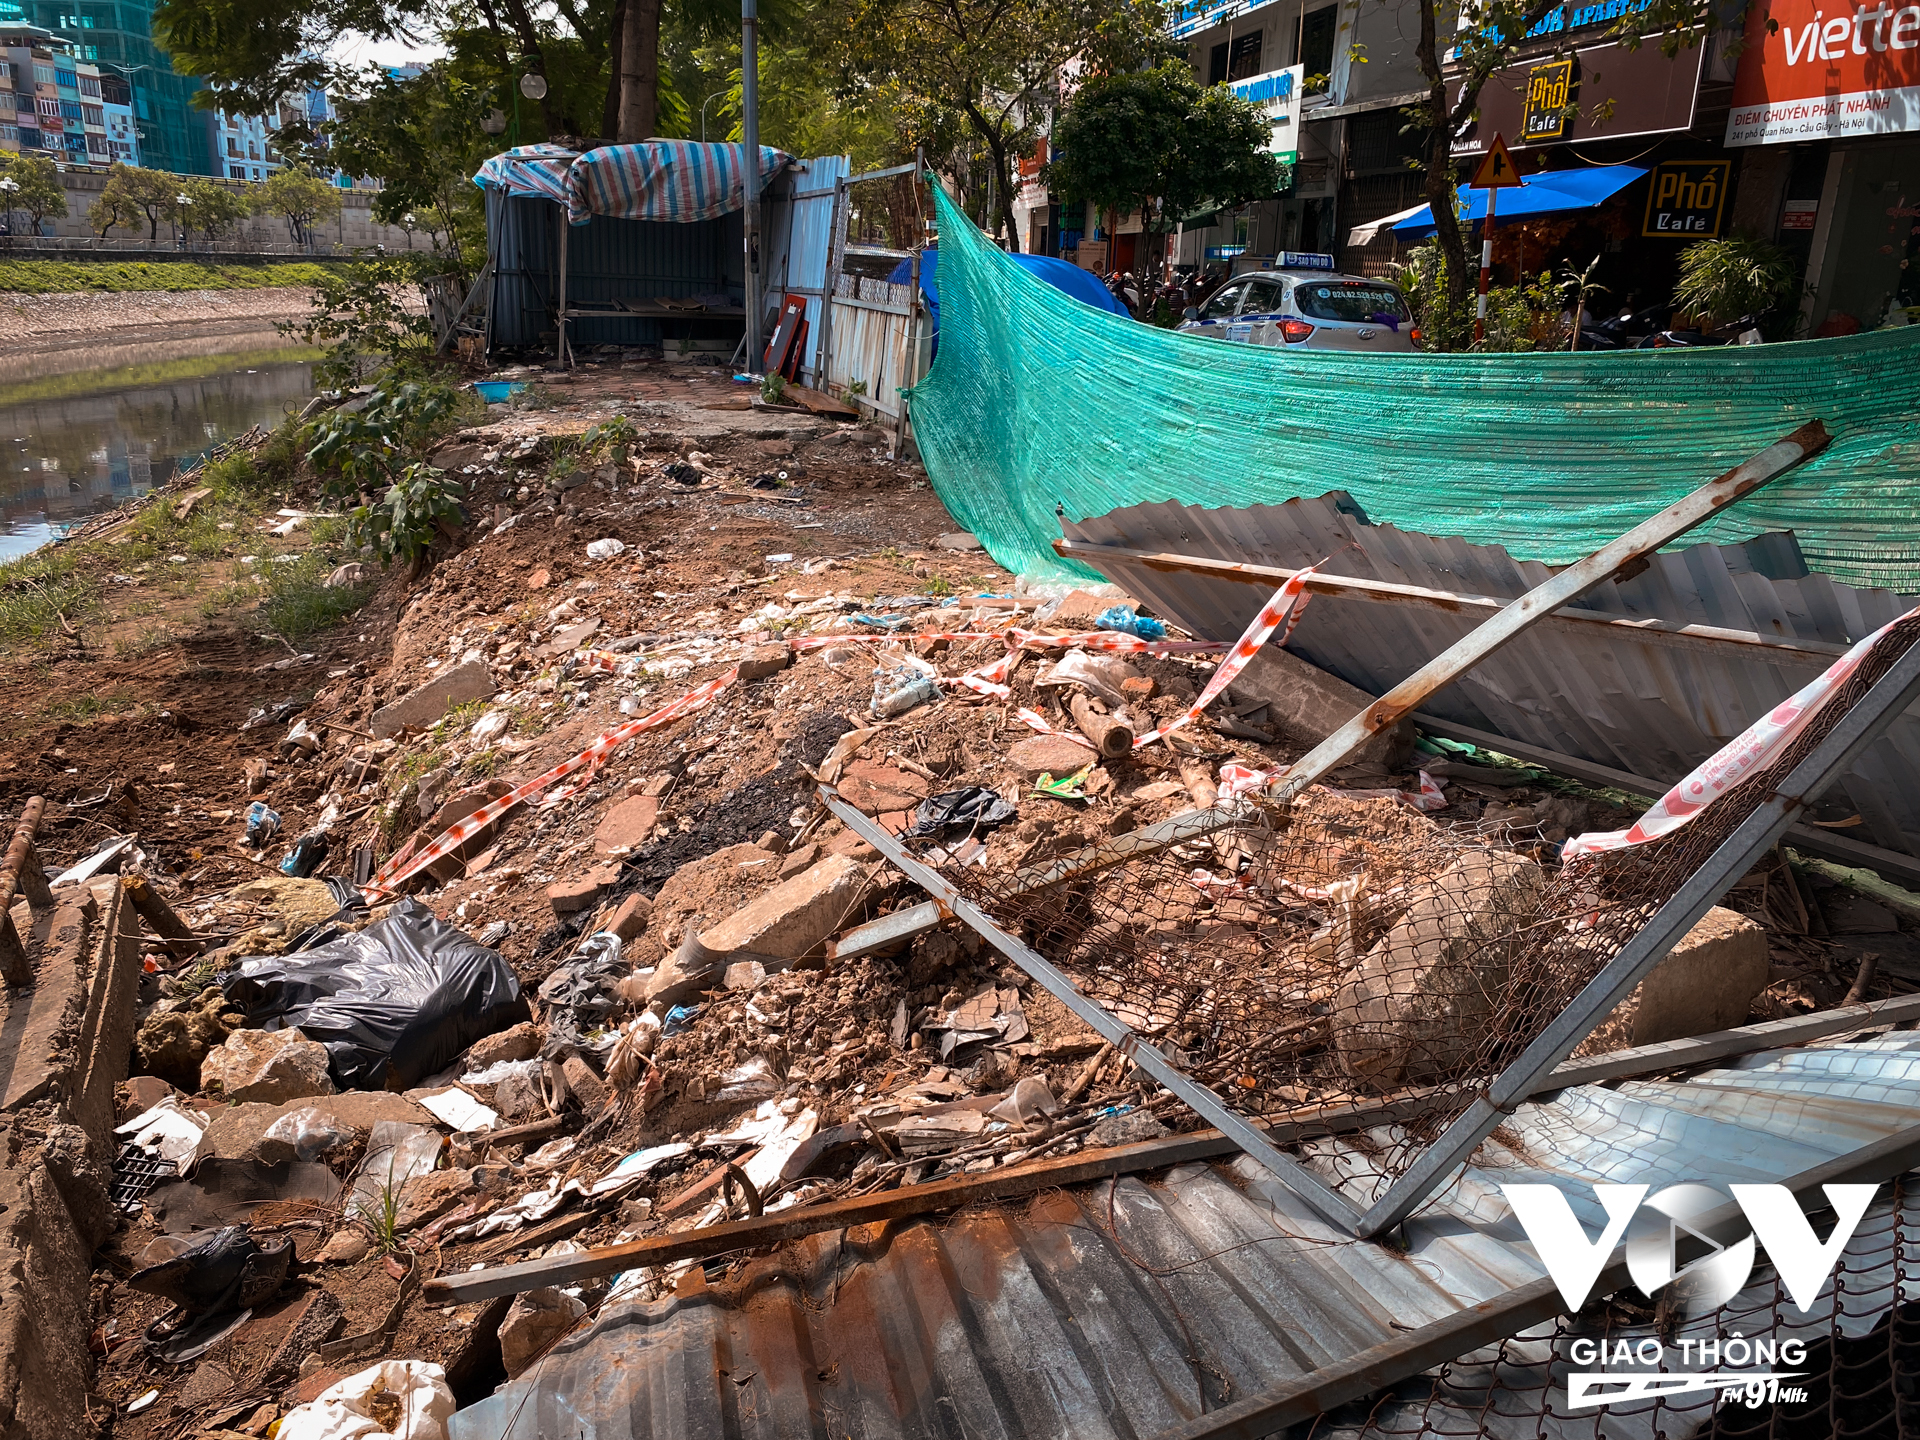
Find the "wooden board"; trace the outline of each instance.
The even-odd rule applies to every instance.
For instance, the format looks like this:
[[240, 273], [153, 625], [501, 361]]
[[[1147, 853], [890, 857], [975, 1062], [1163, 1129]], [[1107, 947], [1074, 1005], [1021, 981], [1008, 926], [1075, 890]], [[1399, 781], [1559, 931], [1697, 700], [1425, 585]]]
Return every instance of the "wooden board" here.
[[853, 407], [822, 391], [790, 382], [782, 391], [783, 397], [791, 400], [803, 407], [812, 414], [853, 419], [859, 419], [859, 412]]

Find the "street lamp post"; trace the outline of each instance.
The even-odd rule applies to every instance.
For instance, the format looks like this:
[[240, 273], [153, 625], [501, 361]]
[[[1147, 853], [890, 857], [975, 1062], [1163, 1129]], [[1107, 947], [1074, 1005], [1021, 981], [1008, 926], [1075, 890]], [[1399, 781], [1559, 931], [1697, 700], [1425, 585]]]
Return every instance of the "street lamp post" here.
[[190, 208], [194, 198], [183, 192], [176, 195], [176, 203], [180, 208], [180, 226], [182, 233], [182, 248], [190, 252], [191, 246]]
[[707, 108], [715, 99], [720, 98], [727, 93], [723, 90], [710, 94], [703, 103], [701, 110], [701, 121], [702, 143], [707, 143]]

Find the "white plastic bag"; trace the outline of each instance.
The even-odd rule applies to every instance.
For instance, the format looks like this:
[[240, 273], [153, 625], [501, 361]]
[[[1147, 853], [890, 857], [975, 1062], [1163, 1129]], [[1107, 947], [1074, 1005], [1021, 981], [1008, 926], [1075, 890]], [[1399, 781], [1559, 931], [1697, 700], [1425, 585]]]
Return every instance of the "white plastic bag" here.
[[616, 538], [604, 538], [590, 542], [586, 548], [588, 557], [595, 560], [610, 559], [621, 555], [627, 548], [623, 542]]
[[[447, 1440], [447, 1424], [457, 1405], [440, 1365], [423, 1362], [389, 1360], [355, 1374], [326, 1389], [313, 1401], [292, 1409], [280, 1422], [275, 1440]], [[398, 1417], [388, 1429], [376, 1415], [392, 1416], [397, 1409]]]

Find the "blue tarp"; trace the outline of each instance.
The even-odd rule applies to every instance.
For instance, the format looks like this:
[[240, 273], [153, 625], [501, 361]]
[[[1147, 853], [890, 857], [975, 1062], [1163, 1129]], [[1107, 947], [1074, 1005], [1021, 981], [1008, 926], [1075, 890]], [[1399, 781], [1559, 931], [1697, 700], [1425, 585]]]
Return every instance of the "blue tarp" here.
[[[1128, 316], [1126, 308], [1093, 273], [1063, 260], [1050, 257], [1015, 253], [1008, 257], [1037, 278], [1075, 299], [1108, 313]], [[938, 250], [928, 249], [921, 253], [921, 287], [937, 334], [939, 319], [939, 298], [937, 286]], [[891, 284], [908, 284], [911, 277], [911, 262], [903, 259], [888, 278]]]
[[[1621, 165], [1546, 172], [1524, 177], [1521, 187], [1501, 189], [1495, 208], [1495, 225], [1521, 221], [1545, 215], [1594, 208], [1648, 173], [1644, 168]], [[1410, 239], [1423, 239], [1434, 232], [1431, 208], [1426, 205], [1393, 227], [1394, 234]], [[1461, 188], [1457, 191], [1465, 207], [1464, 220], [1477, 224], [1486, 218], [1490, 190]]]

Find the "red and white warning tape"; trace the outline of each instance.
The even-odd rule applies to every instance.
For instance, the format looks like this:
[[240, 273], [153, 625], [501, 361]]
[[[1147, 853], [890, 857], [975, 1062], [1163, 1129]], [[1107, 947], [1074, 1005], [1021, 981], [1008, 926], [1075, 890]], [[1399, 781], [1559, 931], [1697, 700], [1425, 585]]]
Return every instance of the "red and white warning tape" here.
[[1769, 712], [1692, 771], [1624, 831], [1587, 833], [1567, 841], [1561, 853], [1563, 859], [1621, 849], [1655, 840], [1669, 834], [1699, 815], [1711, 802], [1779, 757], [1833, 698], [1879, 642], [1897, 624], [1920, 615], [1919, 607], [1888, 623], [1853, 646], [1824, 673]]
[[738, 678], [737, 666], [654, 712], [603, 733], [583, 751], [454, 824], [423, 850], [398, 857], [375, 874], [363, 890], [370, 902], [397, 892], [397, 888], [436, 860], [448, 855], [505, 813], [569, 775], [584, 770], [581, 780], [548, 798], [554, 804], [572, 794], [594, 774], [616, 748], [638, 735], [674, 722], [705, 707]]

